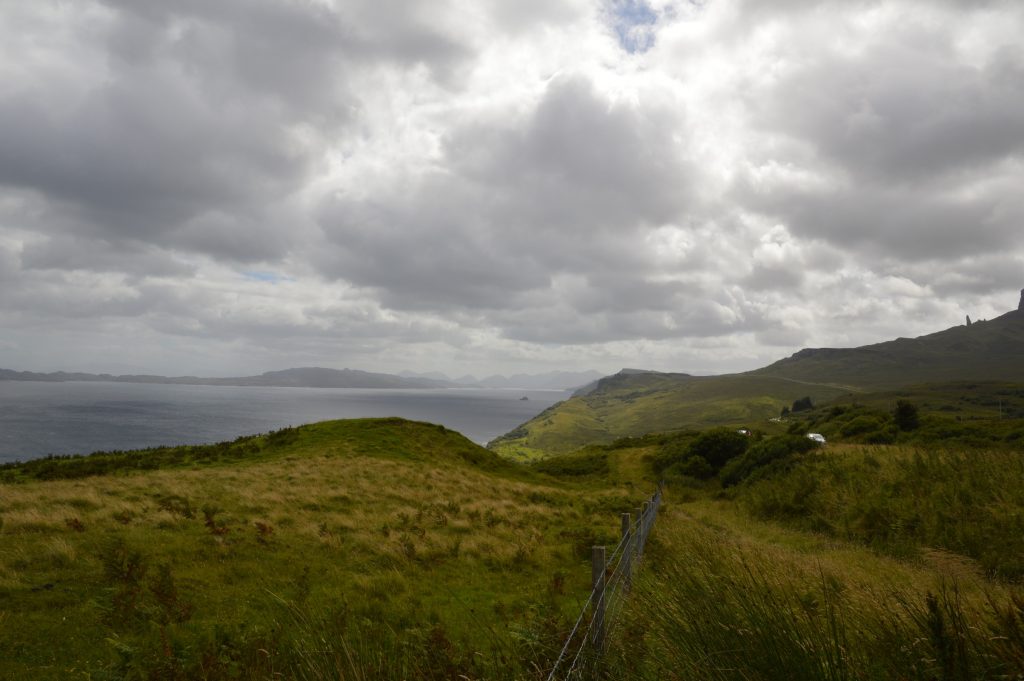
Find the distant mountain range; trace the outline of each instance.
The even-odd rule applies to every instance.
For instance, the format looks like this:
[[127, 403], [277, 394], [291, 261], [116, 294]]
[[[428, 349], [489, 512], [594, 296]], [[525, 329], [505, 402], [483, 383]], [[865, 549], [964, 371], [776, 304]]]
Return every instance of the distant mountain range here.
[[565, 390], [575, 388], [602, 376], [597, 372], [553, 372], [535, 375], [519, 374], [509, 377], [494, 375], [481, 380], [466, 376], [453, 380], [441, 373], [417, 374], [407, 371], [397, 375], [356, 370], [306, 367], [268, 372], [255, 376], [220, 378], [204, 378], [192, 376], [170, 377], [155, 375], [122, 375], [63, 372], [43, 373], [0, 369], [0, 380], [51, 382], [84, 381], [161, 384], [228, 386], [343, 388], [374, 389], [428, 389], [464, 387], [553, 390]]
[[714, 376], [700, 376], [628, 370], [600, 379], [577, 390], [571, 399], [556, 404], [513, 431], [492, 442], [491, 447], [512, 458], [531, 459], [572, 451], [584, 445], [654, 432], [721, 425], [754, 423], [780, 414], [781, 408], [802, 397], [811, 397], [814, 404], [881, 391], [888, 391], [944, 382], [949, 390], [968, 390], [968, 382], [1024, 383], [1024, 294], [1019, 309], [990, 320], [955, 327], [913, 339], [904, 338], [856, 348], [807, 348], [761, 369], [743, 373]]
[[412, 389], [422, 389], [452, 387], [450, 383], [422, 378], [410, 378], [387, 374], [348, 369], [339, 370], [326, 368], [307, 367], [267, 372], [257, 376], [221, 378], [203, 378], [191, 376], [173, 377], [150, 375], [119, 375], [58, 372], [48, 373], [22, 372], [0, 369], [0, 380], [40, 381], [51, 382], [78, 381], [96, 381], [134, 383], [227, 386], [294, 387], [379, 389], [389, 388]]

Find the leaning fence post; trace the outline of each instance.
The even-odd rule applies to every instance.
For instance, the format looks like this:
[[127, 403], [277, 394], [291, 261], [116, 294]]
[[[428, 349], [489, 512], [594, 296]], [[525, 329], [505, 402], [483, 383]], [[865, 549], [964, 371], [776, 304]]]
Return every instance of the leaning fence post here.
[[592, 644], [597, 651], [603, 650], [605, 634], [604, 627], [605, 605], [605, 577], [606, 559], [604, 546], [592, 546], [592, 581], [594, 593], [593, 598], [593, 604], [594, 610], [592, 632]]
[[635, 510], [636, 514], [636, 528], [632, 540], [634, 553], [638, 562], [641, 557], [642, 551], [641, 541], [642, 537], [642, 508], [638, 506]]
[[625, 587], [626, 591], [630, 590], [631, 586], [632, 556], [631, 537], [631, 518], [629, 513], [623, 513], [621, 517], [621, 525], [622, 545], [623, 555], [621, 559], [624, 563], [623, 567], [624, 569]]
[[643, 553], [647, 537], [648, 531], [649, 512], [650, 506], [649, 502], [645, 501], [642, 505], [642, 512], [640, 526], [640, 552]]

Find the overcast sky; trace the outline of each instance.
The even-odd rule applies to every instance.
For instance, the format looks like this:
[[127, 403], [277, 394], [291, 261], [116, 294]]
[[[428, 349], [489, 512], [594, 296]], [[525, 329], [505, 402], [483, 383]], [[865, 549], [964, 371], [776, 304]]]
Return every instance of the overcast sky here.
[[926, 333], [1016, 308], [1024, 271], [1024, 3], [951, 0], [877, 2], [594, 0], [0, 0], [0, 368], [231, 375], [297, 366], [476, 373], [634, 367], [706, 373], [755, 368], [807, 346], [849, 346]]

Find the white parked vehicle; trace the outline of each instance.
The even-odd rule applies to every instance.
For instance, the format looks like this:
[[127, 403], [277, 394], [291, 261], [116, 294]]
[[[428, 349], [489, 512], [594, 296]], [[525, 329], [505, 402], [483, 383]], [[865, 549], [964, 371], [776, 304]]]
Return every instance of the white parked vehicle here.
[[824, 436], [818, 433], [809, 433], [805, 436], [809, 439], [821, 444], [825, 444], [826, 440]]

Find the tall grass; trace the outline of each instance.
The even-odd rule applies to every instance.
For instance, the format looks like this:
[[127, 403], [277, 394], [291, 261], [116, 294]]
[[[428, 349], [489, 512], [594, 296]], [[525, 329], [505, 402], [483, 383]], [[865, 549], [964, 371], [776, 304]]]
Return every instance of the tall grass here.
[[866, 581], [828, 558], [817, 561], [802, 552], [763, 545], [720, 529], [688, 521], [677, 514], [671, 532], [662, 521], [622, 622], [615, 631], [605, 661], [609, 679], [731, 679], [798, 680], [893, 679], [948, 680], [1020, 678], [1024, 671], [1024, 595], [1018, 590], [990, 585], [966, 584], [940, 577], [925, 579], [918, 572], [908, 585], [906, 572], [892, 563]]

